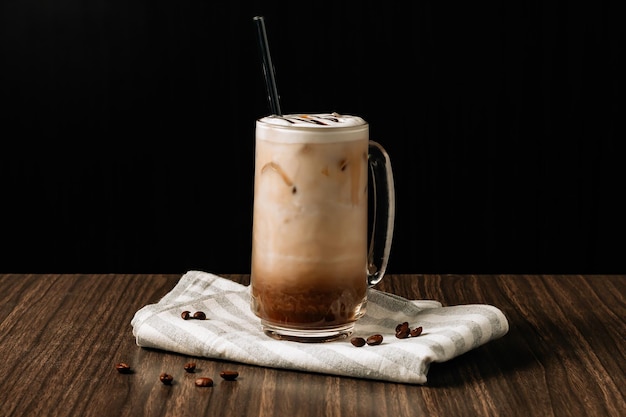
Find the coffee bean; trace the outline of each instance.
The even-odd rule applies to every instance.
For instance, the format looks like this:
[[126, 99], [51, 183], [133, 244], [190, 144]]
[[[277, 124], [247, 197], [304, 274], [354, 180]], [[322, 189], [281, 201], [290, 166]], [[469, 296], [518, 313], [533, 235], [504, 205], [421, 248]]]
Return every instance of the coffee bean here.
[[410, 331], [410, 335], [411, 337], [415, 337], [419, 336], [422, 332], [423, 331], [422, 326], [418, 326], [420, 327], [415, 328]]
[[395, 335], [397, 338], [402, 339], [409, 337], [410, 330], [409, 323], [405, 321], [405, 322], [398, 324], [395, 329], [396, 332]]
[[383, 340], [383, 336], [380, 334], [370, 335], [366, 340], [366, 343], [371, 346], [375, 345], [379, 345], [381, 344]]
[[122, 362], [115, 365], [116, 370], [120, 373], [124, 374], [128, 374], [132, 372], [130, 366], [127, 364]]
[[172, 375], [165, 373], [161, 373], [159, 378], [162, 383], [166, 385], [171, 385], [173, 380], [174, 379]]
[[206, 315], [205, 313], [201, 311], [198, 311], [193, 314], [193, 318], [199, 320], [204, 320], [206, 319]]
[[199, 387], [209, 387], [213, 386], [213, 381], [211, 378], [207, 377], [200, 377], [195, 380], [195, 385]]
[[409, 327], [408, 326], [406, 327], [402, 326], [404, 327], [400, 327], [399, 330], [396, 331], [395, 336], [400, 339], [404, 339], [409, 337], [410, 331]]
[[189, 373], [191, 373], [195, 371], [196, 367], [196, 363], [194, 362], [190, 362], [184, 365], [184, 370]]
[[189, 311], [183, 311], [181, 314], [182, 319], [187, 320], [191, 318], [191, 312]]
[[361, 347], [365, 345], [366, 344], [366, 340], [364, 338], [360, 337], [353, 337], [350, 341], [352, 345], [353, 345], [357, 347]]
[[240, 374], [236, 371], [225, 370], [220, 372], [220, 377], [226, 380], [227, 380], [231, 381], [236, 379], [239, 375]]

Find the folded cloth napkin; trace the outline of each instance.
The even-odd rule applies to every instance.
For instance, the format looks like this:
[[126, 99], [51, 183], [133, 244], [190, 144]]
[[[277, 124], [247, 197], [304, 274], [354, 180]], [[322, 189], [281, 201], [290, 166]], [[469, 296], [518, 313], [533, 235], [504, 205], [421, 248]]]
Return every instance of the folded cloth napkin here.
[[[503, 313], [494, 306], [478, 304], [444, 307], [438, 302], [430, 300], [411, 300], [369, 288], [366, 314], [357, 322], [353, 336], [367, 337], [377, 333], [384, 336], [381, 345], [356, 347], [347, 339], [324, 343], [301, 343], [277, 340], [265, 335], [261, 328], [260, 321], [250, 310], [250, 292], [248, 287], [206, 272], [190, 271], [183, 275], [176, 286], [157, 303], [145, 306], [136, 312], [131, 322], [137, 345], [201, 357], [226, 360], [261, 366], [413, 384], [425, 384], [430, 363], [446, 361], [506, 334], [508, 330], [508, 322]], [[420, 336], [401, 339], [395, 337], [395, 326], [406, 321], [413, 328], [422, 325], [423, 331]], [[192, 312], [201, 311], [206, 312], [207, 320], [182, 320], [181, 313], [186, 310]]]

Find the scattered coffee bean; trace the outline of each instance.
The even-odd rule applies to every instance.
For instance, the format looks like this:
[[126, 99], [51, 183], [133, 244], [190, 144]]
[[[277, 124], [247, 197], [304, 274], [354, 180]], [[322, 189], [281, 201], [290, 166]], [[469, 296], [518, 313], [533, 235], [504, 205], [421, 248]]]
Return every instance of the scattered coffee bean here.
[[415, 337], [419, 336], [422, 332], [422, 327], [420, 326], [413, 329], [409, 328], [408, 322], [404, 322], [397, 325], [395, 331], [396, 329], [396, 337], [402, 339], [410, 337]]
[[227, 380], [231, 381], [236, 379], [239, 375], [240, 374], [236, 371], [225, 370], [220, 372], [220, 377], [226, 380]]
[[400, 339], [404, 339], [409, 337], [410, 333], [410, 329], [407, 322], [403, 323], [403, 324], [396, 327], [396, 331], [395, 336]]
[[201, 311], [198, 311], [193, 314], [193, 318], [199, 320], [204, 320], [206, 319], [206, 315], [205, 313]]
[[[400, 339], [405, 339], [411, 337], [415, 337], [419, 336], [422, 332], [422, 328], [421, 326], [411, 329], [408, 322], [404, 322], [396, 325], [395, 330], [395, 336]], [[353, 337], [350, 341], [353, 345], [357, 347], [361, 347], [367, 344], [372, 346], [381, 344], [383, 340], [383, 336], [380, 334], [370, 335], [366, 340], [360, 337]]]
[[193, 373], [195, 371], [196, 367], [196, 363], [194, 362], [190, 362], [184, 365], [184, 370], [189, 373]]
[[131, 373], [131, 369], [129, 365], [125, 363], [122, 362], [115, 365], [116, 370], [120, 373], [124, 374], [128, 374]]
[[375, 345], [379, 345], [381, 344], [383, 340], [383, 336], [380, 334], [370, 335], [366, 340], [366, 343], [371, 346]]
[[401, 339], [405, 339], [409, 337], [410, 336], [410, 332], [409, 329], [404, 329], [399, 331], [395, 334], [396, 338]]
[[350, 341], [352, 345], [353, 345], [357, 347], [361, 347], [365, 345], [366, 344], [366, 340], [364, 338], [360, 337], [353, 337]]
[[191, 312], [189, 311], [183, 311], [181, 314], [181, 316], [183, 320], [187, 320], [191, 318]]
[[422, 326], [420, 326], [415, 328], [410, 331], [410, 335], [411, 337], [415, 337], [419, 336], [422, 332]]
[[207, 377], [200, 377], [195, 380], [195, 385], [199, 387], [209, 387], [213, 386], [213, 381], [211, 378]]
[[161, 373], [159, 378], [162, 383], [166, 385], [171, 385], [173, 380], [174, 379], [172, 375], [165, 373]]

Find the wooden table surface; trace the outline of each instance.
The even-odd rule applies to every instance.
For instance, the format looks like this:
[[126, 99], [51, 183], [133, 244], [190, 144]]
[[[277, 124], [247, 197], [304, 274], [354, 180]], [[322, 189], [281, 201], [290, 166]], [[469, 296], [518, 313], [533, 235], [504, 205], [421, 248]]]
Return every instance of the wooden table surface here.
[[[353, 416], [524, 416], [625, 416], [626, 408], [626, 275], [389, 275], [375, 288], [409, 298], [435, 299], [446, 305], [481, 303], [496, 305], [509, 318], [510, 333], [449, 361], [431, 365], [426, 385], [410, 385], [274, 369], [201, 358], [137, 347], [129, 320], [143, 306], [157, 301], [174, 287], [181, 275], [160, 275], [0, 274], [0, 416]], [[212, 377], [216, 384], [210, 388], [198, 388], [192, 383], [199, 374]], [[238, 370], [240, 377], [235, 381], [222, 381], [218, 373], [224, 369]], [[164, 370], [176, 375], [176, 383], [167, 387], [158, 380]], [[126, 361], [135, 371], [128, 375], [117, 373], [114, 364]], [[180, 373], [184, 364], [192, 360], [197, 363], [197, 374]], [[249, 284], [248, 275], [222, 275], [243, 284]]]

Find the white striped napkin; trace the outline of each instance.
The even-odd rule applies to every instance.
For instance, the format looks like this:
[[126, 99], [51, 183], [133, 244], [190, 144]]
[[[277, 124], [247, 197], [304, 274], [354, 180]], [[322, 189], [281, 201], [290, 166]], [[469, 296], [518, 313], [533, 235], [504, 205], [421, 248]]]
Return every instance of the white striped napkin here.
[[[137, 345], [201, 357], [226, 360], [261, 366], [414, 384], [425, 384], [430, 363], [446, 361], [508, 333], [508, 322], [503, 313], [494, 306], [478, 304], [444, 307], [438, 302], [430, 300], [409, 300], [373, 289], [369, 289], [366, 315], [356, 323], [354, 336], [365, 337], [378, 333], [384, 336], [382, 345], [354, 347], [348, 339], [325, 343], [300, 343], [276, 340], [262, 333], [259, 319], [251, 312], [249, 287], [215, 275], [199, 271], [190, 271], [182, 276], [178, 284], [156, 304], [147, 305], [136, 312], [131, 322]], [[401, 339], [395, 337], [395, 325], [406, 321], [412, 327], [423, 326], [423, 332], [420, 336]], [[206, 312], [207, 320], [183, 320], [180, 313], [185, 310]]]

